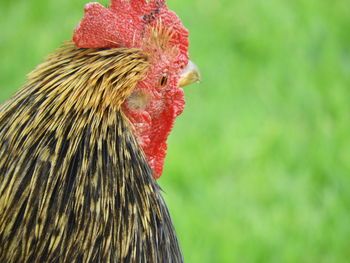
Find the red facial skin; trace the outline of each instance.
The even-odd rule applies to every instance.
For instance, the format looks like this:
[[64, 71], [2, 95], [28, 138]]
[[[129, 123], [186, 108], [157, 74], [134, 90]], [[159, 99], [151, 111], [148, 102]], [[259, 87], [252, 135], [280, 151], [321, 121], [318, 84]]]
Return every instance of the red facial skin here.
[[[139, 82], [133, 94], [124, 102], [122, 109], [134, 126], [134, 132], [139, 144], [145, 153], [149, 163], [154, 172], [154, 177], [159, 178], [162, 173], [167, 146], [167, 138], [174, 124], [176, 117], [183, 112], [185, 102], [183, 90], [178, 85], [181, 71], [188, 63], [188, 32], [175, 13], [167, 9], [164, 1], [151, 0], [149, 3], [145, 0], [112, 0], [110, 8], [106, 8], [97, 3], [86, 4], [84, 17], [74, 32], [73, 39], [78, 47], [85, 48], [107, 48], [120, 47], [139, 48], [150, 54], [151, 64], [145, 79]], [[135, 106], [134, 100], [143, 102], [141, 106]]]

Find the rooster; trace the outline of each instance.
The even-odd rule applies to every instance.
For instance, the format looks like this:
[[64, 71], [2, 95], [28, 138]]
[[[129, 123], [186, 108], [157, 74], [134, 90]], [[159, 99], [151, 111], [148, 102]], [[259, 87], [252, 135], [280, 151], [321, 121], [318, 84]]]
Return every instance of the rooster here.
[[184, 95], [182, 87], [199, 80], [198, 68], [188, 58], [188, 32], [175, 13], [168, 9], [164, 0], [112, 0], [109, 9], [97, 3], [86, 4], [84, 17], [75, 30], [72, 41], [66, 42], [31, 73], [25, 86], [0, 107], [0, 262], [13, 263], [26, 262], [141, 262], [158, 263], [183, 262], [183, 257], [169, 213], [156, 180], [162, 173], [167, 146], [166, 141], [176, 118], [184, 110]]

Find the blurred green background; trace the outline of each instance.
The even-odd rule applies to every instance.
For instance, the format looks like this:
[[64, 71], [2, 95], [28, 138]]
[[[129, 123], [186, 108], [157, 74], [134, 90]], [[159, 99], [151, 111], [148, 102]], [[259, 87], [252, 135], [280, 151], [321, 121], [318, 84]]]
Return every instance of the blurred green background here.
[[[323, 1], [317, 0], [250, 0], [246, 1], [230, 0], [215, 1], [201, 0], [168, 0], [168, 6], [176, 11], [190, 31], [191, 57], [201, 69], [203, 82], [186, 88], [187, 107], [179, 118], [170, 139], [164, 175], [159, 181], [163, 189], [183, 248], [186, 262], [318, 262], [349, 262], [350, 252], [350, 78], [350, 2], [346, 0]], [[82, 17], [85, 0], [20, 0], [16, 1], [0, 0], [0, 101], [5, 100], [25, 82], [25, 75], [65, 40], [71, 38], [73, 29]]]

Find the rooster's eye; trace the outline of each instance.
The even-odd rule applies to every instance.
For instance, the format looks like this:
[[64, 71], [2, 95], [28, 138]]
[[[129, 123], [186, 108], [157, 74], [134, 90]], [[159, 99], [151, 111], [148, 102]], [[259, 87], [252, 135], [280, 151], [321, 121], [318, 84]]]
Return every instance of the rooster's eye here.
[[167, 85], [168, 79], [168, 77], [166, 73], [164, 73], [160, 79], [159, 86], [162, 88]]

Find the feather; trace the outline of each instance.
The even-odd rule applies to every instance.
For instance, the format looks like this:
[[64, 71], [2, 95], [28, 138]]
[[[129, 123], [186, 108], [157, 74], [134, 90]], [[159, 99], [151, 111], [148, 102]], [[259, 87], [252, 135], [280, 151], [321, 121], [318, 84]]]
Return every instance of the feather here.
[[148, 55], [137, 49], [80, 49], [68, 42], [29, 75], [28, 84], [0, 107], [0, 262], [155, 262], [183, 262], [182, 256], [168, 210], [162, 197], [160, 188], [153, 177], [153, 172], [146, 159], [133, 134], [131, 124], [120, 109], [121, 105], [130, 94], [138, 82], [143, 79], [149, 66]]

